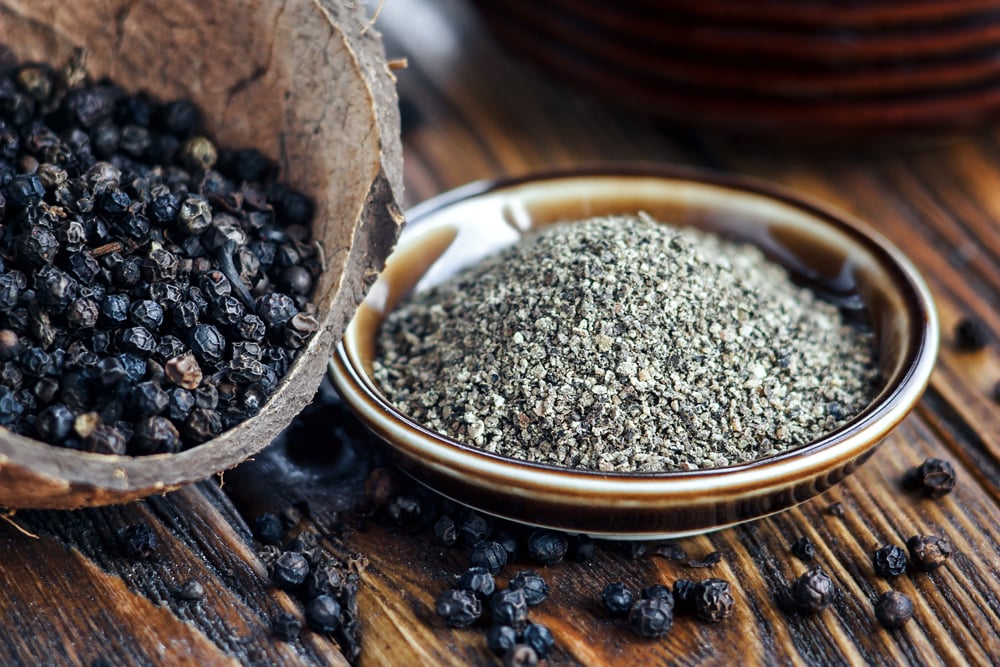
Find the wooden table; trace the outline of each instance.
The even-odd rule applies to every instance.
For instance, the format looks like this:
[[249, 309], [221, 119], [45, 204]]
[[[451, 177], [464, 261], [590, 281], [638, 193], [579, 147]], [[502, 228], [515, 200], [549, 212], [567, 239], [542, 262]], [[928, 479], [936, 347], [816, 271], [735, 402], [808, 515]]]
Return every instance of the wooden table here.
[[[603, 160], [650, 160], [736, 171], [774, 180], [815, 195], [871, 222], [915, 260], [934, 292], [945, 334], [939, 363], [923, 401], [860, 471], [827, 494], [775, 517], [679, 543], [693, 557], [720, 550], [724, 560], [710, 570], [692, 570], [683, 563], [599, 543], [594, 560], [543, 569], [554, 593], [531, 616], [553, 628], [558, 643], [549, 664], [981, 664], [1000, 659], [1000, 406], [991, 398], [1000, 374], [1000, 341], [977, 353], [956, 351], [950, 331], [961, 316], [976, 316], [1000, 332], [1000, 137], [990, 128], [964, 134], [887, 141], [870, 138], [796, 147], [767, 139], [740, 139], [664, 126], [559, 84], [504, 54], [464, 2], [388, 0], [376, 24], [386, 34], [389, 57], [408, 57], [409, 68], [398, 71], [404, 126], [409, 204], [474, 180]], [[385, 454], [337, 406], [317, 409], [286, 440], [234, 471], [171, 494], [126, 506], [71, 512], [21, 511], [0, 529], [0, 665], [268, 664], [344, 664], [335, 641], [306, 631], [299, 642], [285, 643], [269, 634], [270, 617], [282, 609], [301, 614], [301, 603], [269, 585], [248, 525], [259, 513], [299, 507], [303, 526], [323, 533], [323, 547], [361, 570], [360, 609], [363, 638], [362, 665], [493, 664], [480, 629], [445, 629], [433, 614], [433, 599], [467, 563], [464, 550], [434, 545], [426, 528], [406, 529], [368, 520], [362, 511], [365, 476]], [[596, 598], [607, 581], [622, 580], [633, 586], [709, 574], [732, 581], [737, 605], [733, 617], [715, 626], [679, 615], [672, 632], [660, 640], [639, 640], [600, 611]], [[938, 572], [909, 574], [890, 583], [874, 576], [869, 556], [878, 545], [901, 544], [913, 533], [943, 534], [955, 542], [956, 554]], [[817, 545], [816, 561], [832, 575], [841, 593], [832, 608], [809, 618], [788, 611], [782, 601], [790, 582], [808, 566], [789, 554], [789, 543], [805, 535]], [[902, 473], [930, 456], [948, 459], [959, 472], [956, 491], [936, 501], [902, 490]], [[872, 601], [891, 586], [913, 598], [915, 619], [901, 631], [885, 631], [873, 620]], [[160, 546], [151, 559], [134, 559], [123, 552], [117, 531], [142, 522], [153, 528]], [[185, 602], [175, 589], [192, 578], [204, 585], [205, 599]], [[843, 503], [843, 517], [827, 512], [833, 502]]]

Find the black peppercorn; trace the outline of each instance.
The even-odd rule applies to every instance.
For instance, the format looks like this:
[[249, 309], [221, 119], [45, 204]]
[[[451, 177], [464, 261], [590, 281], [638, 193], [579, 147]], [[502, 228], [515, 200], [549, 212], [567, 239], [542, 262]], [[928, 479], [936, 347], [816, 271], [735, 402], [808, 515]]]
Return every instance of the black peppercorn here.
[[262, 543], [268, 545], [276, 545], [280, 544], [283, 536], [283, 527], [280, 520], [274, 515], [269, 513], [263, 513], [255, 519], [253, 528], [255, 537]]
[[457, 542], [458, 536], [458, 532], [454, 520], [450, 517], [446, 515], [442, 515], [435, 523], [433, 529], [433, 534], [436, 540], [441, 544], [445, 546], [452, 546]]
[[156, 340], [152, 333], [144, 327], [138, 326], [120, 329], [116, 341], [120, 349], [138, 355], [147, 355], [153, 351], [157, 344]]
[[800, 611], [808, 613], [816, 613], [824, 609], [832, 603], [836, 590], [832, 580], [820, 567], [813, 567], [798, 578], [794, 583], [792, 589], [792, 601]]
[[654, 598], [652, 599], [641, 599], [634, 602], [628, 613], [628, 620], [629, 628], [636, 634], [642, 637], [653, 638], [662, 636], [668, 632], [672, 626], [673, 620], [673, 607], [662, 598]]
[[0, 424], [7, 426], [17, 421], [24, 411], [24, 407], [21, 401], [14, 392], [6, 387], [0, 387]]
[[709, 578], [696, 583], [690, 595], [690, 599], [696, 616], [702, 620], [710, 622], [718, 622], [730, 616], [734, 606], [734, 600], [730, 591], [730, 582], [716, 578]]
[[211, 365], [220, 362], [224, 356], [226, 345], [226, 339], [215, 326], [208, 324], [199, 324], [191, 330], [189, 341], [190, 346], [195, 355], [201, 363]]
[[187, 601], [197, 601], [202, 600], [205, 596], [205, 591], [203, 585], [196, 580], [189, 580], [182, 585], [176, 592], [176, 596], [180, 599]]
[[924, 495], [933, 498], [939, 498], [951, 492], [956, 483], [956, 474], [952, 465], [947, 461], [935, 458], [928, 458], [918, 466], [907, 471], [903, 478], [903, 484], [907, 488], [920, 490]]
[[130, 453], [137, 455], [143, 455], [159, 453], [174, 453], [178, 451], [180, 443], [178, 431], [170, 421], [164, 417], [152, 416], [141, 420], [136, 424], [134, 432], [129, 442]]
[[890, 578], [899, 576], [906, 572], [907, 568], [907, 555], [905, 550], [898, 546], [894, 545], [890, 545], [878, 549], [874, 552], [872, 557], [874, 572], [879, 576], [885, 578]]
[[633, 603], [634, 599], [633, 593], [620, 582], [616, 582], [607, 585], [602, 592], [602, 601], [605, 608], [613, 615], [622, 615], [627, 614]]
[[792, 543], [790, 550], [792, 554], [801, 560], [805, 561], [812, 560], [815, 556], [815, 546], [808, 536], [803, 536]]
[[306, 580], [306, 594], [309, 599], [322, 595], [341, 596], [344, 591], [346, 576], [333, 561], [320, 561], [316, 566], [311, 568]]
[[311, 600], [306, 607], [306, 619], [309, 627], [318, 632], [334, 632], [340, 625], [341, 606], [334, 597], [327, 595], [319, 595]]
[[914, 608], [912, 601], [905, 595], [896, 591], [887, 591], [880, 596], [876, 602], [874, 607], [876, 619], [887, 629], [898, 629], [904, 626], [913, 616]]
[[697, 586], [696, 582], [686, 579], [677, 579], [673, 585], [673, 592], [676, 606], [680, 609], [693, 609], [694, 605], [694, 599]]
[[443, 592], [437, 599], [435, 605], [435, 612], [442, 618], [446, 625], [453, 627], [466, 627], [478, 620], [482, 613], [482, 603], [473, 591], [462, 589], [451, 589]]
[[74, 414], [63, 404], [53, 404], [38, 414], [35, 423], [35, 430], [37, 435], [41, 440], [54, 444], [61, 442], [68, 436], [73, 426]]
[[298, 313], [298, 309], [289, 295], [278, 293], [270, 293], [257, 298], [255, 305], [255, 312], [269, 329], [280, 331], [293, 316]]
[[480, 541], [484, 540], [491, 531], [491, 526], [489, 520], [477, 513], [473, 512], [469, 512], [463, 519], [458, 527], [459, 538], [463, 544], [471, 547]]
[[190, 410], [181, 427], [182, 434], [189, 440], [195, 443], [204, 443], [223, 431], [224, 425], [219, 414], [213, 409], [196, 407]]
[[271, 573], [271, 580], [274, 585], [283, 589], [293, 589], [299, 587], [305, 580], [309, 572], [309, 563], [302, 554], [294, 551], [285, 551], [274, 562]]
[[510, 588], [520, 589], [524, 591], [526, 601], [529, 606], [536, 606], [542, 602], [549, 594], [549, 587], [545, 580], [534, 570], [527, 570], [516, 573], [511, 579], [509, 583]]
[[554, 644], [554, 638], [552, 633], [548, 627], [544, 625], [536, 623], [531, 623], [523, 630], [521, 641], [533, 649], [540, 660], [546, 658]]
[[494, 624], [510, 625], [515, 628], [522, 628], [526, 622], [528, 614], [528, 605], [524, 591], [520, 589], [508, 589], [496, 591], [490, 598], [489, 605], [492, 620]]
[[670, 606], [674, 605], [673, 593], [667, 586], [660, 584], [655, 584], [643, 588], [640, 592], [640, 598], [645, 599], [654, 599], [661, 598], [666, 599]]
[[518, 643], [518, 632], [513, 628], [506, 625], [494, 625], [489, 628], [486, 636], [488, 649], [496, 655], [502, 656], [512, 647]]
[[135, 415], [142, 417], [158, 415], [166, 409], [169, 402], [169, 397], [156, 381], [144, 381], [134, 386], [129, 396], [130, 407]]
[[297, 640], [299, 637], [303, 628], [301, 621], [292, 614], [287, 612], [280, 612], [274, 616], [271, 622], [271, 630], [275, 637], [282, 641], [289, 642]]
[[481, 567], [486, 569], [492, 574], [498, 573], [507, 563], [507, 552], [499, 542], [483, 540], [474, 545], [470, 554], [470, 565], [473, 567]]
[[540, 563], [546, 565], [558, 563], [564, 558], [568, 548], [568, 542], [564, 534], [543, 530], [536, 530], [528, 537], [528, 551], [531, 558]]
[[108, 425], [100, 424], [95, 427], [84, 439], [85, 450], [100, 454], [123, 455], [126, 453], [127, 443], [126, 439], [122, 433], [117, 429]]
[[595, 547], [594, 540], [588, 536], [583, 534], [570, 537], [569, 551], [571, 559], [577, 562], [589, 562], [594, 559]]
[[928, 572], [933, 571], [941, 567], [950, 556], [952, 551], [952, 544], [946, 539], [931, 535], [915, 535], [907, 540], [907, 548], [912, 562], [918, 569]]
[[977, 351], [986, 347], [990, 341], [991, 337], [991, 332], [985, 323], [980, 319], [973, 317], [965, 317], [959, 321], [955, 327], [954, 334], [956, 347], [960, 350], [967, 351]]
[[472, 566], [460, 575], [456, 582], [456, 587], [464, 589], [470, 590], [483, 599], [489, 598], [495, 592], [495, 582], [491, 572], [487, 568], [480, 566]]
[[145, 559], [151, 558], [155, 553], [158, 546], [158, 539], [155, 532], [146, 524], [136, 524], [124, 528], [119, 534], [125, 553], [132, 558]]

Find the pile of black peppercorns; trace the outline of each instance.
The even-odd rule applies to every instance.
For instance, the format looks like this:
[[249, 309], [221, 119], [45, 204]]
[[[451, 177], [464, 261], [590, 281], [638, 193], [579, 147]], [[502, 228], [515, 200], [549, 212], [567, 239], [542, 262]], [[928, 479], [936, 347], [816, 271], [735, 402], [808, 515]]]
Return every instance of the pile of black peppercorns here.
[[44, 64], [5, 65], [0, 61], [0, 426], [54, 445], [100, 453], [139, 455], [173, 452], [202, 443], [257, 413], [319, 325], [309, 296], [321, 269], [321, 259], [309, 236], [314, 206], [305, 196], [276, 181], [277, 169], [256, 149], [220, 150], [200, 132], [200, 111], [187, 99], [161, 103], [144, 93], [131, 95], [109, 81], [90, 82], [77, 71], [61, 73]]

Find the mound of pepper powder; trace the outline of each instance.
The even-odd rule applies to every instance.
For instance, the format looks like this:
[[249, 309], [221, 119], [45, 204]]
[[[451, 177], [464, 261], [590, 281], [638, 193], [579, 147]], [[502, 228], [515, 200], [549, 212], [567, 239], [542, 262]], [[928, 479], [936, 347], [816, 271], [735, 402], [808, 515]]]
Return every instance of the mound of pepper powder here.
[[846, 422], [868, 403], [876, 379], [870, 336], [846, 324], [837, 308], [792, 281], [784, 269], [765, 258], [759, 249], [693, 229], [669, 227], [643, 216], [598, 218], [548, 227], [443, 283], [416, 294], [389, 315], [379, 333], [375, 378], [396, 407], [435, 430], [488, 451], [534, 462], [605, 471], [650, 472], [715, 467], [754, 460], [806, 443]]
[[131, 95], [109, 81], [89, 81], [77, 67], [60, 73], [45, 65], [27, 64], [0, 71], [0, 427], [56, 445], [101, 453], [137, 455], [172, 452], [204, 442], [257, 413], [319, 324], [309, 297], [321, 266], [308, 232], [314, 208], [305, 196], [276, 181], [276, 169], [257, 149], [221, 150], [202, 134], [199, 108], [186, 99], [160, 103], [147, 93]]

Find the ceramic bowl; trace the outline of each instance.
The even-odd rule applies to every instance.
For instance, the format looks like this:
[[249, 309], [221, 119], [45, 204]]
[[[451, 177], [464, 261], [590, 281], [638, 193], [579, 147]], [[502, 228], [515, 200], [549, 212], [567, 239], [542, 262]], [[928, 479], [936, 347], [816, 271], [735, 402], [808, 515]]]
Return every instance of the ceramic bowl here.
[[[605, 537], [642, 538], [689, 535], [726, 527], [783, 510], [825, 491], [854, 471], [916, 404], [929, 379], [937, 355], [939, 328], [930, 294], [914, 267], [902, 253], [866, 224], [803, 195], [750, 178], [678, 169], [639, 166], [544, 175], [492, 183], [476, 183], [433, 199], [413, 209], [399, 245], [350, 325], [331, 363], [331, 374], [339, 391], [361, 420], [390, 445], [400, 468], [442, 494], [484, 512], [528, 524]], [[675, 225], [691, 225], [755, 244], [797, 278], [853, 307], [873, 330], [881, 379], [876, 398], [848, 424], [802, 447], [750, 463], [696, 471], [632, 474], [594, 472], [542, 465], [491, 454], [432, 431], [395, 409], [371, 376], [380, 321], [412, 290], [421, 290], [515, 241], [532, 228], [558, 221], [612, 214], [637, 214], [640, 210]]]

